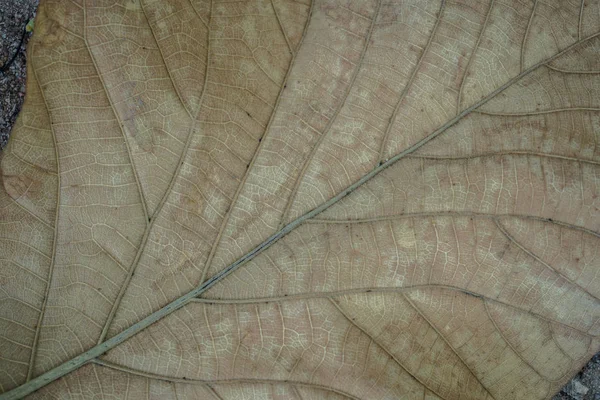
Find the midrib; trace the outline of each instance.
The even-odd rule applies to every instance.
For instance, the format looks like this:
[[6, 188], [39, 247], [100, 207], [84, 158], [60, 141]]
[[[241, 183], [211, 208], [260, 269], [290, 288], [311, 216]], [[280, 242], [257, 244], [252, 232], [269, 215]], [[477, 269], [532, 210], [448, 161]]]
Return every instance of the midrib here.
[[574, 43], [555, 55], [525, 70], [485, 97], [478, 102], [467, 108], [436, 130], [407, 149], [379, 165], [332, 198], [288, 224], [236, 261], [210, 278], [193, 290], [183, 295], [116, 335], [83, 353], [18, 387], [0, 395], [0, 400], [7, 400], [20, 399], [44, 386], [90, 362], [102, 355], [164, 317], [181, 308], [245, 264], [267, 249], [277, 241], [295, 229], [306, 221], [318, 215], [348, 195], [385, 169], [417, 150], [440, 135], [476, 109], [485, 104], [506, 89], [525, 76], [557, 58], [583, 43], [600, 35], [600, 31]]

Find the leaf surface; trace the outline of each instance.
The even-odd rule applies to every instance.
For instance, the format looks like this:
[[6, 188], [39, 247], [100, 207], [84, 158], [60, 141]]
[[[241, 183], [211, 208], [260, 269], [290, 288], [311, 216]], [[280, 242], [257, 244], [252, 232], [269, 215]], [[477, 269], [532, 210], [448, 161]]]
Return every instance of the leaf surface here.
[[600, 347], [600, 242], [600, 3], [556, 0], [517, 1], [261, 0], [227, 2], [214, 0], [44, 0], [29, 49], [27, 99], [1, 163], [0, 216], [0, 380], [1, 398], [100, 398], [330, 399], [549, 399]]

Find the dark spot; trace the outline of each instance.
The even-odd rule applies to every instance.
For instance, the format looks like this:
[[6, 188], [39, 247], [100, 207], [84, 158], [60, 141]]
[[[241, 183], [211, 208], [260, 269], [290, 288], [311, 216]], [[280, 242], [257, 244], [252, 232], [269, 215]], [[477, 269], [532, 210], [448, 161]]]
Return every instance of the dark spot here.
[[251, 115], [247, 110], [246, 112], [247, 116], [250, 117], [251, 117]]
[[261, 141], [262, 141], [262, 137], [258, 139], [259, 144]]
[[472, 292], [466, 290], [462, 290], [460, 291], [467, 295], [477, 298], [482, 298], [482, 296]]
[[151, 222], [152, 218], [150, 217], [148, 217], [148, 222]]
[[372, 292], [372, 289], [368, 289], [367, 291], [366, 289], [366, 293], [368, 293]]

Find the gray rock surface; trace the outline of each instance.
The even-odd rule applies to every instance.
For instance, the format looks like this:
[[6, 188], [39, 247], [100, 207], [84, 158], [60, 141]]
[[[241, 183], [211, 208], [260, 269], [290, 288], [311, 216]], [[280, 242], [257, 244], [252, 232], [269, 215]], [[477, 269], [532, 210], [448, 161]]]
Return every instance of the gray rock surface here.
[[8, 140], [11, 128], [22, 105], [25, 93], [26, 63], [25, 48], [30, 34], [24, 31], [28, 21], [33, 18], [37, 7], [38, 0], [0, 0], [0, 148], [4, 147]]
[[554, 396], [552, 400], [600, 400], [600, 353], [598, 353], [590, 361], [582, 370], [582, 371], [573, 378], [558, 394]]

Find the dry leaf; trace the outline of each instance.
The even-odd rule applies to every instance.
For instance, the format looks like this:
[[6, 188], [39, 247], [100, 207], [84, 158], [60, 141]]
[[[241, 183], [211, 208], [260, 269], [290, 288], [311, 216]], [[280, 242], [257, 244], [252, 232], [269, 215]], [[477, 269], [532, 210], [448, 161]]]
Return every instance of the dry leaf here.
[[253, 1], [167, 0], [42, 0], [29, 50], [28, 96], [8, 149], [2, 156], [0, 202], [0, 383], [4, 399], [20, 398], [38, 389], [31, 398], [208, 399], [549, 399], [600, 347], [599, 257], [600, 215], [600, 2], [596, 0], [475, 1], [369, 0], [257, 0]]

